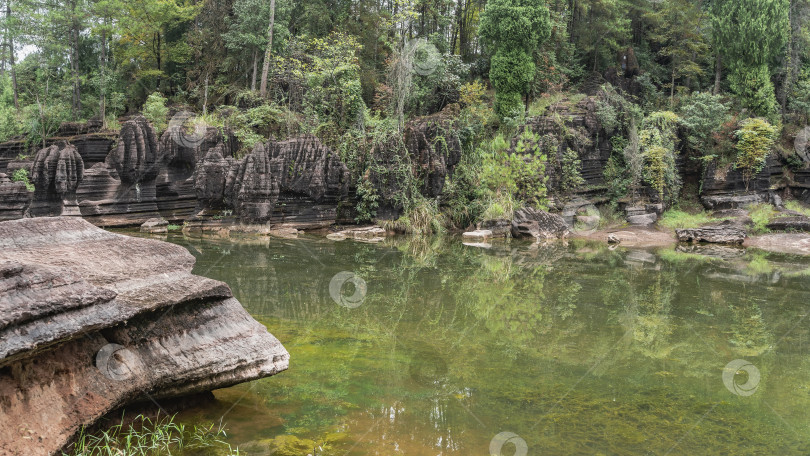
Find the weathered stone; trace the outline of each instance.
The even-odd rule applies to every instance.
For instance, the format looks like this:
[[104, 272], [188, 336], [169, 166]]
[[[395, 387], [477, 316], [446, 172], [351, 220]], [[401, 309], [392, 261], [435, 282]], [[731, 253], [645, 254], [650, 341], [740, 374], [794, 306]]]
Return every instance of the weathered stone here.
[[76, 190], [83, 176], [84, 166], [82, 159], [75, 147], [69, 145], [65, 142], [60, 142], [38, 152], [32, 166], [31, 181], [35, 188], [32, 202], [28, 210], [29, 215], [36, 217], [41, 216], [76, 216], [80, 215], [76, 198]]
[[745, 230], [732, 223], [724, 222], [723, 224], [692, 229], [677, 229], [676, 232], [677, 237], [680, 242], [701, 242], [738, 245], [744, 242], [746, 235]]
[[511, 233], [511, 221], [506, 219], [496, 219], [492, 220], [485, 220], [478, 224], [477, 229], [480, 230], [488, 230], [492, 232], [492, 237], [508, 237]]
[[797, 231], [810, 232], [810, 217], [802, 216], [792, 216], [788, 217], [779, 217], [772, 220], [767, 224], [767, 228], [773, 231]]
[[480, 243], [488, 240], [493, 237], [493, 232], [489, 230], [475, 230], [477, 231], [467, 232], [463, 233], [462, 237], [463, 241], [468, 242], [475, 242]]
[[159, 218], [154, 218], [146, 221], [140, 227], [140, 232], [153, 233], [153, 234], [166, 233], [168, 232], [168, 227], [169, 223], [165, 219]]
[[719, 210], [745, 208], [753, 204], [761, 203], [767, 201], [765, 194], [747, 194], [745, 195], [734, 195], [704, 196], [700, 198], [702, 203], [708, 210]]
[[388, 235], [387, 231], [381, 227], [377, 226], [370, 226], [366, 227], [359, 227], [346, 229], [339, 232], [327, 234], [327, 239], [339, 241], [349, 238], [357, 240], [380, 242]]
[[49, 217], [0, 222], [0, 425], [0, 454], [46, 455], [57, 453], [82, 426], [89, 425], [107, 412], [136, 401], [192, 394], [272, 375], [287, 368], [290, 356], [277, 340], [247, 314], [225, 284], [190, 274], [195, 260], [184, 248], [159, 241], [130, 237], [103, 231], [80, 219], [71, 217]]
[[0, 173], [0, 221], [19, 219], [23, 217], [28, 207], [31, 197], [31, 193], [27, 190], [26, 185], [22, 182], [13, 182], [6, 174]]
[[368, 178], [380, 197], [378, 202], [377, 217], [381, 219], [397, 219], [403, 211], [402, 198], [395, 197], [411, 190], [403, 185], [412, 177], [423, 184], [418, 190], [424, 197], [433, 198], [442, 195], [446, 178], [452, 174], [461, 157], [461, 146], [455, 121], [457, 117], [457, 105], [450, 105], [440, 112], [429, 116], [417, 118], [409, 122], [405, 127], [402, 138], [393, 137], [389, 140], [375, 146], [372, 153], [376, 166], [370, 170]]
[[638, 215], [634, 215], [626, 217], [627, 222], [631, 225], [636, 226], [651, 226], [655, 224], [658, 219], [658, 215], [654, 213], [645, 213]]
[[514, 238], [533, 237], [538, 240], [547, 239], [561, 239], [567, 237], [570, 233], [567, 225], [561, 216], [536, 209], [528, 207], [515, 211], [512, 223], [512, 234]]

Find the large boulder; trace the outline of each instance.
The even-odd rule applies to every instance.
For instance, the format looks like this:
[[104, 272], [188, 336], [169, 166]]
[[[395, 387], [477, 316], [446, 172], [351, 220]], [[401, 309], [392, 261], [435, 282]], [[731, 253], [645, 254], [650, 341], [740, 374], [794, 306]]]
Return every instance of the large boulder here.
[[165, 398], [198, 393], [276, 374], [288, 368], [289, 356], [284, 347], [243, 309], [226, 284], [191, 274], [195, 258], [182, 247], [158, 241], [115, 234], [98, 229], [78, 217], [49, 217], [0, 222], [0, 412], [0, 454], [47, 455], [57, 453], [78, 431], [109, 412], [133, 402], [148, 400], [160, 403]]
[[689, 242], [694, 243], [703, 242], [710, 243], [739, 245], [743, 243], [746, 237], [746, 231], [741, 227], [733, 223], [724, 222], [722, 224], [691, 229], [677, 229], [676, 232], [677, 237], [680, 242]]
[[560, 239], [564, 238], [570, 234], [568, 227], [561, 216], [529, 207], [516, 210], [512, 222], [512, 236], [516, 238], [521, 238], [532, 237], [538, 240], [553, 239]]

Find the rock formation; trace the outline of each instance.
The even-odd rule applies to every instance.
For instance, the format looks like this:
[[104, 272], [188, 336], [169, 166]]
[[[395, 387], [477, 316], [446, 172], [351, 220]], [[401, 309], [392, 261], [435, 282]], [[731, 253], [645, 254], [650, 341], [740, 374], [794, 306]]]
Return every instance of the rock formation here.
[[76, 148], [62, 141], [38, 152], [33, 162], [31, 174], [31, 182], [35, 188], [33, 199], [28, 211], [32, 217], [68, 215], [73, 216], [80, 215], [76, 198], [76, 190], [83, 177], [84, 169], [84, 163]]
[[537, 240], [556, 239], [560, 239], [564, 238], [570, 234], [568, 227], [564, 220], [561, 216], [533, 208], [529, 207], [516, 210], [512, 222], [512, 237], [519, 238], [532, 237]]
[[451, 175], [461, 156], [461, 146], [454, 119], [458, 105], [450, 105], [441, 112], [425, 117], [414, 119], [405, 126], [403, 138], [392, 137], [387, 141], [377, 145], [372, 152], [374, 166], [371, 167], [368, 178], [380, 197], [377, 217], [384, 219], [397, 219], [403, 211], [402, 195], [411, 191], [408, 184], [413, 178], [420, 184], [418, 190], [424, 197], [435, 198], [442, 194], [446, 178]]
[[30, 199], [30, 193], [23, 182], [12, 182], [10, 178], [4, 173], [0, 173], [0, 221], [12, 220], [22, 218], [27, 210]]
[[190, 274], [195, 258], [181, 247], [167, 243], [108, 233], [77, 217], [49, 217], [0, 222], [0, 454], [48, 455], [58, 452], [82, 426], [90, 424], [108, 412], [137, 401], [154, 400], [202, 392], [276, 374], [288, 368], [289, 355], [277, 339], [245, 312], [226, 284]]
[[681, 242], [688, 242], [697, 243], [701, 242], [723, 244], [739, 245], [743, 243], [746, 237], [746, 231], [741, 227], [729, 222], [725, 222], [718, 225], [708, 226], [692, 229], [680, 229], [676, 230], [677, 239]]

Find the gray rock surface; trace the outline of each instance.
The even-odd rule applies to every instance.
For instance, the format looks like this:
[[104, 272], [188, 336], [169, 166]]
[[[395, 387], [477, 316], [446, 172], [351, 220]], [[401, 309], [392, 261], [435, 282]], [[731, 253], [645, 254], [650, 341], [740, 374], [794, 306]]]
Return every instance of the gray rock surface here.
[[125, 236], [104, 231], [77, 217], [49, 217], [0, 222], [0, 421], [0, 454], [47, 455], [57, 453], [82, 426], [91, 424], [106, 413], [136, 401], [153, 400], [207, 391], [275, 374], [288, 368], [289, 356], [283, 345], [241, 307], [226, 284], [190, 274], [195, 258], [182, 247], [158, 241]]
[[516, 210], [512, 222], [512, 233], [513, 237], [518, 238], [532, 237], [538, 240], [551, 239], [561, 239], [567, 237], [570, 233], [567, 225], [561, 216], [533, 208], [529, 207]]
[[725, 223], [713, 226], [708, 226], [692, 229], [677, 229], [676, 232], [677, 237], [680, 242], [690, 242], [694, 243], [703, 242], [709, 243], [739, 245], [743, 243], [746, 237], [746, 233], [744, 229], [739, 226], [732, 223]]

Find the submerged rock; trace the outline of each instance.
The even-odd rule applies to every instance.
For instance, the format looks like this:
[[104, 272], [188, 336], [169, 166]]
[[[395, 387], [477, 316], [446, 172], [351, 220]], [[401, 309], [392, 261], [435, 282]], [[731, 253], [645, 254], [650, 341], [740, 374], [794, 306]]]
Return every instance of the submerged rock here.
[[168, 232], [168, 227], [169, 223], [165, 219], [159, 218], [154, 218], [146, 221], [140, 227], [140, 232], [159, 234]]
[[0, 223], [0, 454], [44, 455], [57, 453], [83, 426], [91, 424], [106, 413], [133, 402], [193, 394], [273, 375], [288, 368], [289, 355], [280, 342], [242, 308], [226, 284], [191, 274], [195, 258], [181, 246], [106, 232], [77, 217], [28, 218]]

